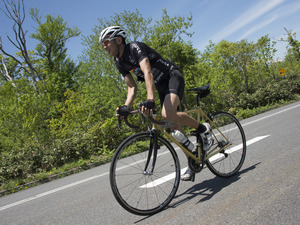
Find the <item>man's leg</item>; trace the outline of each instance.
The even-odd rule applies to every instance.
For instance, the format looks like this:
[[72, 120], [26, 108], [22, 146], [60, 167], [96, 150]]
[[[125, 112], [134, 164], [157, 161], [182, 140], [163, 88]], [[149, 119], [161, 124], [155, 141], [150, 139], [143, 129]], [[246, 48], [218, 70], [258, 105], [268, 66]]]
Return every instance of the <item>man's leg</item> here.
[[[187, 114], [183, 112], [177, 112], [177, 109], [180, 103], [180, 99], [179, 98], [176, 94], [172, 93], [166, 95], [162, 106], [162, 116], [166, 119], [171, 121], [176, 124], [175, 125], [175, 129], [180, 128], [177, 126], [181, 126], [181, 125], [196, 129], [199, 127], [199, 122]], [[183, 129], [179, 129], [177, 130], [181, 130]]]
[[[176, 94], [171, 93], [167, 95], [166, 95], [162, 108], [162, 116], [166, 119], [171, 121], [174, 123], [174, 127], [171, 128], [174, 130], [178, 130], [182, 132], [184, 135], [184, 132], [182, 128], [182, 125], [197, 129], [199, 126], [199, 122], [198, 122], [187, 114], [183, 112], [177, 112], [177, 107], [178, 107], [180, 103], [180, 99], [179, 98]], [[184, 181], [194, 181], [195, 177], [195, 173], [193, 172], [188, 168], [185, 173], [181, 175], [181, 179]], [[188, 158], [188, 155], [185, 156]]]

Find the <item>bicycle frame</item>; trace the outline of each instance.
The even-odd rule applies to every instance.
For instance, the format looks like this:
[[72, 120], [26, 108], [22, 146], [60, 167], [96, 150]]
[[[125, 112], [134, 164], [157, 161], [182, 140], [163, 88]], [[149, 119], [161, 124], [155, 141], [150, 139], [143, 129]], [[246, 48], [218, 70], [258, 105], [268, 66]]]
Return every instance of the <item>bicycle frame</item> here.
[[[164, 120], [161, 116], [153, 115], [147, 118], [147, 126], [148, 130], [139, 132], [127, 138], [120, 144], [115, 153], [110, 168], [110, 182], [113, 193], [116, 199], [122, 207], [132, 213], [139, 215], [152, 215], [164, 209], [171, 201], [174, 197], [178, 188], [181, 176], [181, 169], [178, 155], [171, 143], [175, 143], [186, 155], [188, 159], [188, 165], [194, 174], [201, 172], [205, 165], [216, 176], [225, 178], [234, 176], [240, 169], [243, 164], [246, 153], [246, 138], [242, 127], [238, 120], [232, 115], [226, 112], [217, 112], [213, 114], [205, 114], [200, 107], [200, 98], [203, 98], [209, 94], [209, 85], [187, 90], [192, 91], [197, 94], [197, 107], [193, 109], [184, 111], [189, 115], [192, 114], [195, 119], [201, 123], [206, 122], [210, 124], [212, 138], [208, 150], [203, 149], [204, 140], [203, 133], [201, 135], [194, 131], [192, 135], [196, 135], [196, 153], [190, 151], [186, 148], [174, 138], [169, 130], [173, 125], [172, 121]], [[127, 117], [130, 115], [140, 114], [144, 124], [146, 117], [142, 112], [142, 104], [140, 102], [138, 110], [134, 110], [122, 118], [130, 128], [136, 129], [140, 129], [141, 125], [135, 125], [130, 121], [137, 122], [136, 117], [128, 121]], [[124, 168], [124, 164], [127, 171], [122, 171]], [[194, 177], [190, 181], [194, 181]]]
[[[185, 113], [189, 114], [196, 113], [197, 115], [197, 121], [200, 121], [199, 122], [203, 120], [209, 122], [210, 122], [211, 126], [213, 129], [217, 129], [218, 131], [226, 141], [226, 145], [222, 146], [222, 148], [221, 148], [216, 151], [216, 150], [218, 146], [215, 147], [207, 151], [203, 159], [203, 155], [201, 149], [201, 144], [199, 141], [197, 144], [198, 157], [193, 154], [192, 152], [187, 149], [171, 135], [166, 131], [162, 125], [157, 124], [153, 123], [153, 128], [160, 131], [173, 142], [180, 147], [185, 154], [193, 159], [198, 164], [202, 163], [208, 159], [222, 151], [226, 148], [232, 144], [230, 142], [226, 137], [218, 128], [209, 116], [206, 115], [201, 108], [196, 108], [194, 109], [185, 111]], [[212, 134], [217, 141], [218, 139], [216, 135], [215, 135], [213, 131], [212, 130]]]

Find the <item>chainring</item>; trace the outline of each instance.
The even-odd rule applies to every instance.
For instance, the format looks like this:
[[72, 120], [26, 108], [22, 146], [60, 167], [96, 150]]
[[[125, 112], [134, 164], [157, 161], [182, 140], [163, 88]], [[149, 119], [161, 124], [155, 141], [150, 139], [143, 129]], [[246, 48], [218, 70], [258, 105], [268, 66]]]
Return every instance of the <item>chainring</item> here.
[[203, 167], [203, 164], [199, 163], [201, 164], [196, 163], [195, 160], [193, 160], [190, 156], [188, 159], [188, 163], [189, 167], [194, 173], [198, 173], [202, 171]]

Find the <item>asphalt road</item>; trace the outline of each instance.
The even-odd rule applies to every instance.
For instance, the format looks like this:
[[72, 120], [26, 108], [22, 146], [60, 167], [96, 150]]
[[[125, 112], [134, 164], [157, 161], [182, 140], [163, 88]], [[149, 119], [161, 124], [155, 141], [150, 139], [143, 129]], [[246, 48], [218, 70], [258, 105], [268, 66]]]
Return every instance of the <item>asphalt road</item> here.
[[[181, 182], [175, 198], [165, 210], [155, 215], [148, 217], [137, 216], [129, 213], [119, 206], [114, 198], [110, 188], [108, 174], [109, 168], [108, 164], [9, 195], [0, 198], [0, 224], [90, 224], [197, 224], [299, 224], [300, 218], [300, 101], [286, 106], [270, 111], [248, 119], [241, 121], [248, 141], [253, 140], [259, 140], [247, 146], [247, 154], [245, 162], [240, 172], [234, 177], [227, 179], [217, 178], [207, 168], [197, 175], [194, 183], [190, 182]], [[177, 151], [180, 157], [181, 167], [186, 167], [187, 163], [181, 152]]]

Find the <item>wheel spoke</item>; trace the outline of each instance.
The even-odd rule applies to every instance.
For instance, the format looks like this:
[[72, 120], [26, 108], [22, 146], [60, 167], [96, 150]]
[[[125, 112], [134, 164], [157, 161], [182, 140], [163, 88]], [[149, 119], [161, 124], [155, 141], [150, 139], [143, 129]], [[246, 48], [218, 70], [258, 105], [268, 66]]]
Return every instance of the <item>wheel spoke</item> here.
[[[223, 139], [225, 138], [219, 133], [221, 132], [226, 138], [229, 141], [230, 145], [219, 153], [209, 158], [206, 162], [208, 168], [216, 175], [222, 177], [228, 177], [232, 176], [238, 172], [242, 165], [244, 161], [246, 153], [246, 141], [244, 133], [242, 128], [240, 124], [237, 119], [230, 114], [224, 112], [220, 112], [213, 115], [213, 124], [211, 124], [212, 129], [213, 127], [214, 138], [217, 137], [214, 141], [218, 143], [215, 152], [220, 151], [220, 147], [222, 149], [227, 141]], [[214, 129], [214, 125], [219, 129]]]
[[[112, 160], [110, 172], [110, 180], [113, 193], [117, 200], [121, 205], [125, 209], [132, 213], [140, 215], [148, 215], [159, 212], [168, 205], [176, 193], [179, 184], [180, 176], [180, 167], [177, 155], [174, 149], [167, 140], [159, 136], [158, 137], [158, 143], [159, 147], [155, 167], [153, 173], [144, 173], [144, 168], [147, 161], [148, 153], [148, 148], [151, 138], [149, 131], [143, 133], [139, 133], [128, 138], [119, 146]], [[157, 182], [172, 173], [175, 175], [169, 181], [162, 182]], [[152, 166], [153, 155], [152, 155], [148, 166]]]

